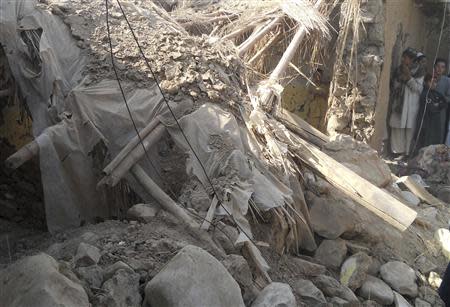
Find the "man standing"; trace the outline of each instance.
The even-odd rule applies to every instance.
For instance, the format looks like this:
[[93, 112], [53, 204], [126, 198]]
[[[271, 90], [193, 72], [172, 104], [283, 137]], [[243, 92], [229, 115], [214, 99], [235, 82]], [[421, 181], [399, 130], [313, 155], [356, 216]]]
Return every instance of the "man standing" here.
[[391, 112], [389, 124], [390, 128], [390, 143], [392, 153], [397, 155], [402, 158], [406, 157], [409, 153], [411, 143], [415, 130], [417, 115], [419, 108], [419, 97], [423, 87], [423, 68], [417, 75], [412, 72], [413, 65], [418, 55], [413, 49], [409, 48], [403, 52], [401, 65], [395, 71], [391, 81]]
[[[441, 58], [437, 58], [435, 62], [434, 69], [434, 78], [436, 81], [436, 91], [443, 95], [447, 102], [450, 103], [450, 78], [446, 77], [447, 69], [447, 61]], [[443, 119], [446, 123], [447, 131], [447, 135], [446, 139], [444, 143], [448, 146], [450, 146], [450, 126], [448, 118], [448, 112], [441, 115]]]
[[415, 143], [412, 150], [412, 154], [415, 155], [418, 151], [420, 149], [427, 146], [437, 144], [442, 144], [447, 131], [446, 120], [445, 116], [447, 113], [447, 102], [444, 97], [440, 93], [436, 91], [436, 84], [431, 74], [426, 74], [424, 81], [424, 88], [420, 97], [420, 107], [417, 119], [417, 123], [415, 137], [414, 136]]

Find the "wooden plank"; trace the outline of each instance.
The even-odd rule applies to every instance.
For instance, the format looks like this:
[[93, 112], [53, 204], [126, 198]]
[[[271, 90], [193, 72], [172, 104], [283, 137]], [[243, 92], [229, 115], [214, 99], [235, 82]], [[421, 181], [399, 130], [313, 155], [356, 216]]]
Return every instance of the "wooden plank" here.
[[403, 176], [405, 177], [402, 177], [397, 181], [403, 183], [410, 191], [420, 199], [430, 205], [435, 206], [444, 206], [445, 204], [444, 202], [435, 197], [430, 193], [422, 186], [415, 181], [412, 177], [408, 176]]
[[342, 191], [357, 202], [390, 224], [402, 231], [406, 230], [413, 222], [417, 216], [416, 212], [398, 200], [388, 193], [382, 190], [335, 160], [312, 145], [291, 133], [292, 138], [297, 142], [293, 148], [298, 158], [320, 174], [334, 186]]
[[275, 116], [275, 118], [281, 122], [289, 129], [295, 132], [305, 139], [317, 146], [321, 147], [330, 141], [329, 137], [317, 129], [312, 126], [304, 120], [298, 116], [292, 113], [285, 109], [280, 107]]
[[206, 231], [208, 230], [211, 224], [216, 209], [218, 204], [218, 200], [216, 196], [214, 196], [208, 211], [206, 215], [205, 219], [202, 224], [200, 228]]

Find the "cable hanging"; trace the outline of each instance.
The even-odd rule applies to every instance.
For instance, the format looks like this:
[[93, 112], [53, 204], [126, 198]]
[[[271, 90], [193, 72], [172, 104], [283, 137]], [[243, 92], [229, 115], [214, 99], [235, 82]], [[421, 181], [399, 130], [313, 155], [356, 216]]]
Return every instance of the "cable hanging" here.
[[[195, 151], [188, 139], [167, 99], [149, 62], [143, 51], [138, 39], [125, 13], [119, 0], [116, 0], [123, 16], [128, 26], [141, 55], [144, 60], [146, 65], [153, 77], [160, 93], [169, 111], [189, 148], [198, 162], [213, 192], [213, 194], [217, 199], [219, 204], [233, 221], [241, 232], [254, 244], [256, 244], [251, 237], [235, 220], [227, 208], [223, 205], [223, 201], [219, 196], [208, 174], [204, 165]], [[107, 33], [111, 59], [115, 76], [118, 82], [121, 93], [125, 103], [128, 114], [133, 124], [134, 129], [138, 137], [140, 143], [144, 150], [146, 157], [154, 169], [156, 169], [149, 157], [142, 140], [133, 117], [126, 98], [125, 93], [121, 84], [114, 60], [114, 56], [111, 38], [111, 35], [109, 23], [109, 1], [105, 0], [106, 12]], [[213, 222], [208, 222], [214, 226]], [[201, 219], [205, 220], [202, 216]]]

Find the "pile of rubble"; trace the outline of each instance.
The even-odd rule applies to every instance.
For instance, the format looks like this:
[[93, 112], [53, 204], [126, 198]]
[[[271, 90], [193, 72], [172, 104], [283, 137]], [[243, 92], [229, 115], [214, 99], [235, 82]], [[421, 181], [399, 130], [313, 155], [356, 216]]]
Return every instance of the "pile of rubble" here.
[[[231, 41], [211, 36], [193, 36], [161, 7], [150, 1], [122, 2], [123, 8], [133, 29], [133, 34], [118, 5], [112, 0], [109, 7], [110, 37], [105, 22], [105, 1], [72, 0], [17, 6], [17, 17], [28, 14], [45, 25], [42, 40], [51, 46], [43, 51], [32, 45], [24, 57], [42, 53], [44, 71], [58, 71], [74, 57], [71, 76], [41, 74], [35, 78], [48, 77], [52, 82], [34, 82], [29, 91], [48, 92], [50, 103], [41, 110], [31, 96], [27, 101], [37, 117], [36, 140], [8, 158], [8, 166], [17, 167], [38, 154], [41, 164], [48, 227], [55, 237], [45, 237], [28, 250], [25, 237], [0, 254], [2, 265], [22, 257], [0, 272], [0, 300], [8, 306], [21, 306], [38, 302], [43, 306], [220, 306], [346, 306], [351, 305], [442, 306], [436, 291], [450, 251], [450, 235], [445, 232], [450, 211], [416, 182], [407, 178], [397, 184], [388, 167], [369, 146], [344, 136], [327, 137], [289, 113], [276, 113], [277, 77], [293, 57], [295, 49], [281, 58], [280, 63], [257, 91], [250, 89], [254, 84], [246, 79], [246, 65], [256, 54], [237, 51]], [[244, 41], [273, 31], [283, 19], [297, 26], [297, 40], [305, 36], [309, 28], [277, 9], [278, 15], [263, 14]], [[134, 195], [124, 202], [133, 204], [121, 221], [97, 221], [115, 216], [112, 197], [120, 190]], [[73, 51], [65, 54], [52, 42], [49, 32], [51, 23], [62, 25], [55, 35], [61, 35]], [[312, 5], [305, 2], [309, 11], [330, 13], [332, 8], [319, 0]], [[123, 81], [124, 96], [132, 108], [132, 123], [117, 83]], [[151, 72], [134, 39], [134, 33], [155, 75]], [[19, 87], [31, 82], [16, 71]], [[233, 33], [232, 26], [220, 32], [222, 25], [215, 32], [225, 36]], [[111, 61], [110, 41], [118, 77], [117, 81]], [[164, 97], [154, 82], [160, 82]], [[169, 112], [165, 100], [176, 112]], [[132, 125], [140, 131], [137, 137]]]

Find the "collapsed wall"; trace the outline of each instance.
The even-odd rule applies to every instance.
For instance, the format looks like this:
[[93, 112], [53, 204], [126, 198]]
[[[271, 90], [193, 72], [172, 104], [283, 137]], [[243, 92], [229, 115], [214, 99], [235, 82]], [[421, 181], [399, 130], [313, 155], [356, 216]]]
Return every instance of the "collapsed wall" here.
[[334, 74], [330, 90], [327, 131], [331, 135], [338, 133], [348, 134], [358, 140], [368, 142], [373, 134], [375, 123], [374, 119], [384, 54], [384, 9], [385, 5], [382, 0], [362, 1], [360, 7], [352, 8], [347, 1], [341, 7], [341, 15], [336, 62], [334, 68]]

